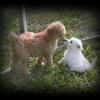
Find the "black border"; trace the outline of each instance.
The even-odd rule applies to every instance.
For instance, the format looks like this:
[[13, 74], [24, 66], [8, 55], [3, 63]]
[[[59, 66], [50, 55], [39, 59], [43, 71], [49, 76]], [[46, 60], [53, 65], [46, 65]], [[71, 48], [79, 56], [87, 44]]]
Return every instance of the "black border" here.
[[[66, 2], [61, 1], [63, 0], [59, 1], [61, 0], [55, 1], [51, 1], [53, 0], [49, 1], [46, 2], [44, 0], [43, 2], [41, 1], [42, 2], [38, 1], [37, 2], [35, 1], [28, 2], [24, 1], [16, 2], [17, 1], [12, 2], [6, 1], [6, 4], [5, 1], [1, 2], [0, 0], [1, 4], [0, 2], [0, 8], [2, 9], [6, 7], [15, 6], [26, 5], [24, 6], [31, 7], [41, 9], [43, 7], [48, 8], [46, 9], [53, 7], [54, 7], [55, 9], [60, 8], [64, 7], [62, 8], [66, 7], [64, 8], [69, 7], [67, 8], [71, 7], [80, 8], [78, 9], [82, 8], [89, 9], [87, 8], [97, 9], [98, 11], [98, 17], [99, 15], [99, 4], [97, 1], [96, 3], [92, 2], [82, 2], [74, 1], [73, 3], [73, 0], [69, 2], [70, 1]], [[99, 96], [99, 92], [100, 92], [98, 89], [97, 93], [92, 94], [88, 94], [87, 92], [87, 94], [73, 95], [64, 94], [60, 95], [61, 94], [46, 95], [42, 94], [42, 95], [30, 93], [29, 95], [25, 94], [24, 95], [24, 90], [22, 95], [20, 92], [16, 93], [11, 93], [7, 94], [2, 92], [1, 90], [0, 93], [3, 97], [3, 95], [14, 96], [22, 96], [26, 97], [26, 95], [29, 96], [34, 96], [38, 97], [39, 95], [41, 97], [46, 96], [44, 97], [51, 96], [64, 96], [62, 97], [71, 96], [76, 96], [74, 97], [79, 96], [79, 97], [82, 96]], [[2, 32], [0, 29], [1, 33], [2, 33]], [[2, 21], [2, 16], [1, 19]]]

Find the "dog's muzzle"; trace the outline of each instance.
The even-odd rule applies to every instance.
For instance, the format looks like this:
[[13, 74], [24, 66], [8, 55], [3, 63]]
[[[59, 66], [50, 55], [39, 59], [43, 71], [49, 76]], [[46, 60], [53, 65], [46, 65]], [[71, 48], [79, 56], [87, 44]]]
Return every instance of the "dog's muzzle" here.
[[64, 47], [67, 47], [68, 43], [68, 39], [64, 38], [63, 40], [64, 44]]

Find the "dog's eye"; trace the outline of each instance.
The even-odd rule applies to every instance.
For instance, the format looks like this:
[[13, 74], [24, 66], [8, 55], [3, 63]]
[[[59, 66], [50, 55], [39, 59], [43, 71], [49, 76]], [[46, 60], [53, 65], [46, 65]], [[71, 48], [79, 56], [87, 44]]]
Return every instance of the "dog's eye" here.
[[73, 42], [71, 41], [70, 41], [71, 43]]

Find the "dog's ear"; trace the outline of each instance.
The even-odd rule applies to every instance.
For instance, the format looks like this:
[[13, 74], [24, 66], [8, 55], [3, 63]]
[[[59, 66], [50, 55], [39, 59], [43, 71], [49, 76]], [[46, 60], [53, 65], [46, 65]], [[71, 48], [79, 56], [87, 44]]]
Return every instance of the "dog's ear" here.
[[53, 37], [55, 33], [56, 35], [56, 27], [54, 25], [50, 25], [49, 27], [48, 25], [47, 32], [49, 36], [52, 36], [53, 34]]
[[77, 48], [81, 49], [79, 48], [81, 48], [79, 44], [77, 44]]
[[77, 48], [83, 50], [83, 47], [78, 44], [77, 43]]
[[55, 30], [51, 27], [50, 27], [46, 29], [48, 30], [47, 31], [49, 34], [53, 32]]

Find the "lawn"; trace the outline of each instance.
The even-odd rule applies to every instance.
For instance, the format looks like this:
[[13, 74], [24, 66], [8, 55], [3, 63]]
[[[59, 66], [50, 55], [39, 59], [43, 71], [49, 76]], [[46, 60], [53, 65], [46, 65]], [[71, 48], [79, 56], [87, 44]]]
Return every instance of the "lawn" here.
[[[31, 58], [31, 62], [28, 65], [29, 70], [31, 74], [27, 76], [23, 76], [13, 75], [10, 73], [1, 77], [0, 82], [0, 88], [6, 93], [24, 93], [28, 94], [32, 93], [41, 94], [79, 94], [86, 93], [90, 94], [98, 91], [100, 83], [100, 78], [99, 73], [100, 75], [99, 69], [100, 65], [97, 61], [97, 63], [96, 67], [92, 70], [88, 72], [83, 73], [70, 72], [68, 66], [62, 66], [57, 63], [63, 56], [63, 52], [67, 49], [63, 48], [62, 49], [56, 50], [53, 57], [54, 62], [55, 66], [51, 67], [44, 65], [45, 66], [40, 66], [36, 65], [35, 60], [34, 58]], [[63, 22], [66, 27], [67, 33], [66, 38], [69, 38], [73, 36], [78, 38], [82, 38], [94, 35], [97, 33], [98, 27], [98, 15], [95, 9], [91, 9], [85, 10], [87, 9], [67, 8], [69, 9], [64, 8], [52, 9], [53, 8], [45, 9], [33, 9], [27, 8], [26, 10], [27, 14], [28, 30], [30, 31], [37, 32], [43, 29], [50, 23], [58, 20]], [[1, 70], [8, 67], [11, 58], [10, 53], [11, 55], [10, 46], [10, 40], [8, 34], [11, 30], [12, 31], [19, 33], [19, 31], [18, 16], [16, 12], [16, 9], [9, 8], [8, 10], [4, 8], [4, 15], [10, 15], [6, 17], [7, 21], [5, 25], [5, 28], [7, 31], [5, 36], [2, 36], [2, 41], [1, 45], [5, 44], [8, 46], [5, 48], [0, 48], [1, 56], [1, 60], [0, 62], [1, 66]], [[100, 51], [99, 43], [100, 41], [94, 40], [92, 41], [87, 41], [83, 43], [84, 49], [84, 55], [88, 58], [91, 63], [95, 56], [98, 56], [98, 60], [99, 58], [99, 49]]]

